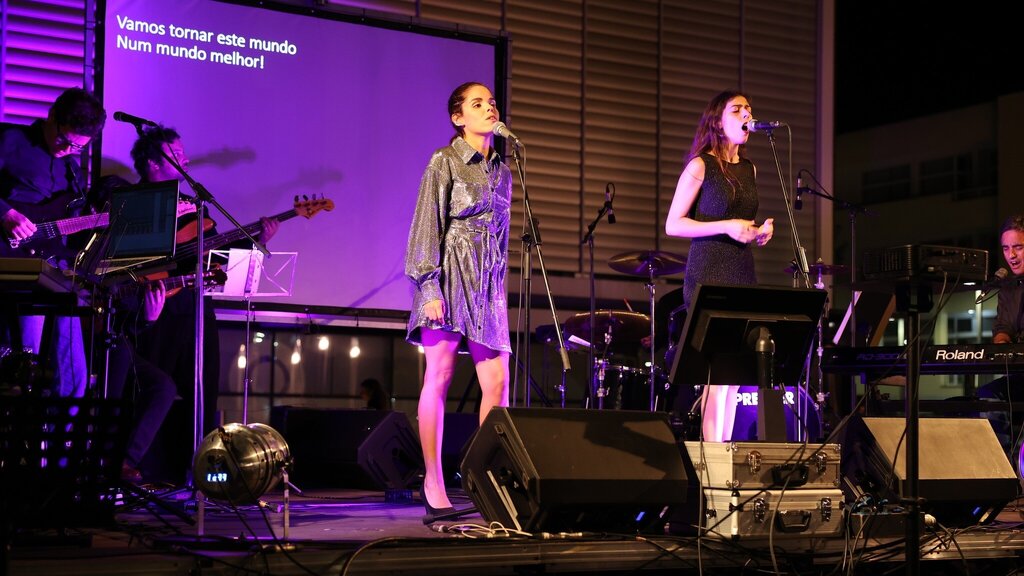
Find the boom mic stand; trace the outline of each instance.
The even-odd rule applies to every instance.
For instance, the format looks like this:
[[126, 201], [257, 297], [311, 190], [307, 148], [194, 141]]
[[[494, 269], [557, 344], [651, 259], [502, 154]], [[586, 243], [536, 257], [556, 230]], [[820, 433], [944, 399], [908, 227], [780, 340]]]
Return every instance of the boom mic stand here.
[[[857, 282], [857, 245], [856, 220], [858, 214], [873, 215], [872, 211], [861, 205], [838, 199], [823, 189], [822, 185], [810, 171], [802, 170], [801, 173], [806, 172], [821, 190], [799, 187], [798, 194], [804, 193], [819, 197], [831, 202], [836, 206], [847, 211], [849, 215], [851, 246], [850, 244], [850, 262], [849, 267], [851, 286]], [[849, 326], [850, 340], [850, 346], [855, 348], [861, 345], [857, 332], [858, 328], [856, 314], [856, 291], [851, 287], [851, 301]], [[856, 392], [856, 386], [851, 386], [850, 405], [854, 407], [857, 403]]]
[[595, 219], [588, 225], [587, 230], [580, 243], [588, 245], [589, 257], [589, 328], [588, 351], [588, 395], [590, 408], [595, 407], [598, 401], [595, 397], [594, 380], [595, 358], [594, 352], [596, 309], [594, 254], [594, 232], [597, 226], [607, 214], [609, 224], [615, 224], [615, 217], [612, 208], [615, 187], [613, 183], [608, 183], [606, 190], [606, 201], [599, 210]]
[[[221, 205], [205, 187], [190, 176], [173, 157], [167, 154], [161, 145], [161, 155], [185, 180], [196, 195], [196, 222], [197, 230], [195, 244], [196, 248], [195, 293], [195, 333], [194, 401], [193, 454], [197, 451], [203, 439], [204, 385], [203, 378], [204, 360], [203, 356], [205, 327], [204, 285], [202, 281], [204, 269], [204, 238], [205, 204], [209, 202], [252, 242], [265, 256], [270, 256], [269, 250], [246, 231], [244, 227]], [[203, 536], [205, 523], [204, 499], [200, 498], [198, 510], [197, 534]], [[189, 477], [194, 486], [194, 478]], [[139, 131], [141, 136], [142, 130], [140, 126]]]
[[[524, 253], [532, 254], [531, 245], [536, 248], [539, 265], [553, 320], [563, 372], [562, 379], [562, 393], [564, 398], [564, 384], [571, 367], [563, 336], [562, 328], [559, 322], [547, 273], [543, 258], [542, 243], [538, 227], [533, 216], [527, 188], [525, 171], [523, 165], [525, 158], [521, 160], [520, 156], [521, 148], [526, 148], [519, 141], [508, 137], [507, 141], [512, 144], [513, 155], [523, 192], [524, 206], [524, 213], [530, 229], [523, 239]], [[529, 407], [529, 397], [531, 378], [531, 364], [529, 353], [531, 338], [529, 323], [531, 303], [527, 300], [527, 358], [524, 369], [526, 373], [526, 384], [524, 390], [525, 405]], [[528, 278], [532, 268], [532, 260], [527, 257], [528, 267], [523, 273], [524, 277]]]
[[[806, 251], [800, 240], [787, 181], [778, 156], [773, 127], [765, 130], [777, 171], [787, 213], [788, 221], [791, 230], [792, 246], [796, 268], [794, 278], [802, 278], [804, 287], [811, 288]], [[780, 394], [779, 400], [781, 405], [781, 395], [784, 395], [785, 383], [782, 384], [781, 392], [774, 389], [774, 383], [772, 383], [771, 389], [758, 391], [763, 397], [758, 407], [763, 406], [771, 397], [773, 401], [775, 397], [766, 393], [770, 392]], [[762, 422], [762, 413], [759, 409], [758, 420], [759, 439], [763, 439], [762, 432], [768, 433], [770, 424], [774, 427], [778, 422]], [[797, 415], [802, 419], [803, 415], [802, 405], [799, 401], [799, 393], [797, 407]], [[790, 148], [792, 151], [792, 132], [788, 125], [785, 125], [789, 134]], [[769, 410], [765, 409], [764, 418], [768, 418]], [[770, 407], [773, 415], [776, 407], [774, 405]], [[785, 434], [783, 430], [781, 437], [784, 441]], [[784, 419], [782, 425], [784, 431]], [[758, 340], [758, 345], [762, 344]]]
[[[768, 128], [764, 130], [767, 135], [774, 162], [777, 170], [792, 236], [792, 247], [794, 251], [794, 257], [798, 271], [803, 280], [804, 287], [808, 289], [811, 285], [809, 277], [809, 267], [805, 250], [800, 241], [794, 215], [786, 178], [783, 172], [777, 152], [773, 128]], [[791, 132], [790, 133], [790, 141], [792, 141]], [[788, 124], [786, 127], [789, 131]]]
[[[204, 224], [206, 203], [210, 203], [252, 242], [255, 247], [268, 257], [272, 256], [268, 249], [251, 235], [246, 230], [214, 197], [204, 186], [193, 178], [180, 166], [176, 160], [165, 152], [161, 145], [161, 155], [185, 180], [196, 195], [196, 215], [197, 231], [195, 244], [197, 258], [195, 276], [198, 280], [204, 277]], [[194, 404], [193, 453], [198, 448], [203, 438], [203, 398], [204, 304], [204, 293], [202, 281], [197, 281], [195, 289], [196, 302], [195, 307], [195, 326], [196, 332], [195, 345]]]

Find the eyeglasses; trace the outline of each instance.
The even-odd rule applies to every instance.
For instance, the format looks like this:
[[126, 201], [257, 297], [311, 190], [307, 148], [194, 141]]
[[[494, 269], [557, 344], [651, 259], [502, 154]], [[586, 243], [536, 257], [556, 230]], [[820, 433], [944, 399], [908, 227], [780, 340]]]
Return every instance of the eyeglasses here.
[[58, 132], [55, 142], [56, 147], [61, 150], [65, 149], [71, 152], [79, 152], [85, 148], [89, 143], [88, 139], [84, 144], [79, 144], [72, 142], [66, 134], [62, 132]]

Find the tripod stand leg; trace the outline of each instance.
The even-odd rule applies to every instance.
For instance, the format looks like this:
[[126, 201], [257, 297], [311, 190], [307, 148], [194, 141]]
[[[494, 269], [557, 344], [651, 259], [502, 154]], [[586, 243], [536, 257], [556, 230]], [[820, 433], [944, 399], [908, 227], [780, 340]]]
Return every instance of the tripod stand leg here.
[[[288, 472], [286, 468], [282, 472], [282, 479], [284, 487], [283, 492], [284, 505], [283, 520], [283, 541], [287, 542], [289, 540], [290, 524], [290, 488], [294, 488], [289, 479]], [[301, 491], [297, 490], [300, 494], [301, 494]]]
[[163, 511], [174, 516], [190, 525], [195, 524], [195, 520], [186, 512], [178, 509], [164, 501], [160, 495], [130, 483], [123, 483], [121, 488], [124, 493], [129, 494], [138, 501], [134, 502], [126, 502], [127, 509], [139, 507], [144, 507], [148, 510], [159, 520], [168, 527], [173, 528], [155, 508]]

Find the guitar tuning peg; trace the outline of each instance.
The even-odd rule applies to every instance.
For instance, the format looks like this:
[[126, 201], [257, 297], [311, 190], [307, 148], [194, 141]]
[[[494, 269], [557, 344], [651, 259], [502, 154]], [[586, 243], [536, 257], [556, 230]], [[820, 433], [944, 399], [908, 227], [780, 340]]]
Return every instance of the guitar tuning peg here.
[[308, 201], [309, 200], [308, 196], [304, 194], [303, 197], [302, 195], [304, 201]]
[[293, 201], [294, 202], [298, 202], [299, 198], [299, 196], [297, 195], [295, 195]]

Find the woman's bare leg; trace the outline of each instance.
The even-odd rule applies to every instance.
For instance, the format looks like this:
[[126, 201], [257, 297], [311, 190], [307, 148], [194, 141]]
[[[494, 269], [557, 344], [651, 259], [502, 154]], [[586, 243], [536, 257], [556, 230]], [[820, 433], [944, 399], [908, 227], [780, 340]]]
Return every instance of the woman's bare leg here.
[[723, 442], [731, 439], [736, 413], [736, 395], [740, 386], [706, 385], [704, 389], [702, 400], [702, 424], [703, 440], [711, 442]]
[[499, 352], [470, 341], [469, 347], [476, 369], [477, 376], [481, 386], [482, 398], [480, 414], [481, 425], [492, 408], [497, 407], [507, 407], [509, 403], [509, 354], [505, 352]]
[[423, 489], [423, 496], [433, 508], [444, 508], [452, 506], [445, 489], [441, 457], [445, 407], [448, 392], [457, 357], [458, 346], [462, 336], [457, 333], [421, 328], [422, 343], [426, 359], [426, 367], [418, 407], [418, 426], [425, 466]]

